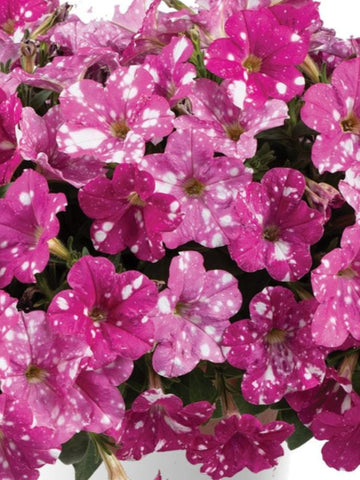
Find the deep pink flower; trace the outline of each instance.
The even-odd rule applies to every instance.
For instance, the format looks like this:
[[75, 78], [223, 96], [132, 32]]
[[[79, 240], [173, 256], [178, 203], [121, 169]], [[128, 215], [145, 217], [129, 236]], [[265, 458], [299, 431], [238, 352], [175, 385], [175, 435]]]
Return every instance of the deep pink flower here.
[[22, 117], [20, 122], [21, 134], [19, 141], [19, 149], [23, 158], [27, 160], [31, 160], [35, 162], [46, 178], [63, 180], [78, 188], [82, 186], [92, 179], [104, 172], [104, 163], [92, 155], [86, 155], [76, 158], [70, 156], [65, 153], [59, 151], [56, 140], [56, 136], [58, 129], [63, 122], [59, 106], [55, 106], [48, 111], [45, 115], [41, 117], [37, 115], [33, 109], [29, 107], [25, 107], [22, 113]]
[[208, 135], [208, 140], [213, 146], [215, 151], [220, 152], [232, 157], [238, 157], [241, 161], [254, 155], [257, 147], [257, 141], [254, 136], [261, 131], [281, 125], [288, 116], [288, 108], [285, 102], [273, 99], [268, 101], [260, 107], [244, 101], [243, 97], [237, 99], [237, 104], [244, 103], [243, 110], [234, 105], [227, 93], [227, 80], [220, 85], [213, 81], [199, 77], [188, 95], [192, 106], [192, 115], [181, 115], [174, 122], [175, 128], [192, 128], [197, 132], [199, 131]]
[[39, 475], [38, 468], [46, 464], [54, 463], [60, 452], [60, 444], [53, 437], [53, 432], [50, 428], [33, 426], [33, 417], [30, 408], [22, 402], [21, 396], [17, 399], [12, 398], [4, 394], [0, 394], [0, 428], [1, 432], [0, 447], [0, 477], [5, 480], [17, 480], [21, 479], [32, 480], [38, 479]]
[[312, 161], [322, 174], [325, 171], [335, 172], [346, 170], [360, 161], [360, 97], [357, 87], [360, 77], [360, 57], [351, 60], [342, 62], [334, 71], [332, 75], [331, 84], [317, 83], [308, 89], [304, 96], [305, 103], [301, 110], [301, 117], [305, 124], [319, 132], [312, 149]]
[[95, 219], [91, 227], [91, 238], [95, 248], [104, 253], [116, 254], [128, 247], [140, 259], [151, 261], [155, 261], [164, 256], [165, 250], [163, 244], [164, 232], [172, 231], [183, 221], [180, 212], [180, 204], [175, 197], [166, 193], [158, 193], [160, 189], [154, 192], [155, 186], [154, 178], [146, 171], [139, 170], [135, 165], [121, 164], [116, 167], [111, 180], [105, 177], [99, 177], [90, 182], [79, 191], [79, 204], [84, 213], [91, 218]]
[[250, 303], [250, 311], [251, 319], [238, 321], [230, 325], [225, 332], [222, 344], [229, 350], [226, 356], [229, 363], [241, 369], [246, 369], [241, 388], [244, 398], [252, 403], [261, 404], [269, 404], [278, 401], [287, 393], [312, 388], [321, 382], [325, 374], [324, 352], [313, 343], [311, 333], [311, 321], [318, 302], [312, 300], [308, 300], [297, 303], [289, 290], [279, 286], [266, 288], [261, 292], [254, 296]]
[[360, 162], [347, 169], [345, 174], [345, 178], [339, 182], [339, 189], [346, 202], [354, 209], [356, 217], [356, 222], [360, 225]]
[[306, 55], [308, 46], [299, 35], [289, 28], [280, 24], [272, 13], [266, 7], [255, 10], [242, 10], [229, 18], [225, 25], [225, 30], [229, 38], [220, 38], [211, 43], [206, 52], [206, 66], [212, 72], [221, 77], [235, 80], [246, 85], [246, 91], [249, 98], [265, 102], [269, 97], [281, 99], [287, 101], [297, 95], [301, 95], [304, 85], [304, 78], [295, 67], [303, 61]]
[[19, 398], [30, 407], [37, 425], [60, 428], [59, 443], [64, 441], [76, 431], [82, 428], [83, 419], [80, 413], [84, 407], [84, 401], [77, 405], [78, 397], [73, 387], [76, 378], [86, 364], [87, 358], [93, 354], [87, 344], [74, 337], [65, 337], [51, 334], [45, 319], [45, 311], [33, 311], [27, 314], [20, 312], [18, 318], [18, 323], [10, 329], [1, 341], [6, 352], [0, 364], [1, 391], [15, 398]]
[[254, 416], [247, 414], [240, 415], [234, 415], [220, 420], [215, 429], [214, 435], [197, 435], [187, 450], [187, 458], [191, 464], [202, 464], [200, 471], [208, 475], [215, 480], [232, 476], [246, 468], [256, 473], [278, 464], [276, 458], [284, 454], [281, 444], [293, 431], [293, 426], [286, 423], [277, 421], [264, 425]]
[[203, 265], [203, 258], [200, 253], [193, 251], [185, 251], [171, 261], [168, 288], [162, 291], [159, 295], [157, 306], [150, 315], [155, 325], [155, 339], [157, 344], [153, 357], [153, 367], [160, 375], [171, 377], [185, 374], [192, 370], [201, 359], [219, 363], [225, 361], [220, 344], [224, 329], [229, 325], [229, 318], [235, 314], [240, 308], [242, 299], [236, 280], [231, 274], [223, 270], [214, 270], [206, 271]]
[[155, 451], [165, 451], [182, 449], [185, 445], [189, 444], [199, 426], [208, 420], [215, 408], [206, 401], [200, 401], [183, 406], [182, 399], [172, 394], [165, 394], [159, 389], [151, 389], [142, 393], [133, 401], [131, 409], [126, 412], [124, 425], [120, 441], [121, 447], [116, 454], [119, 459], [132, 459], [139, 460], [142, 456]]
[[54, 7], [55, 1], [53, 0], [51, 2], [44, 0], [2, 0], [0, 7], [0, 27], [7, 33], [11, 35], [19, 27], [24, 27], [25, 25], [38, 19], [49, 10], [49, 4]]
[[155, 142], [171, 132], [174, 115], [170, 110], [168, 102], [162, 97], [153, 94], [154, 88], [154, 81], [150, 73], [140, 66], [121, 67], [112, 73], [108, 80], [105, 89], [101, 84], [91, 80], [82, 80], [63, 90], [60, 96], [60, 104], [65, 123], [60, 127], [57, 138], [60, 150], [72, 156], [80, 156], [84, 154], [91, 154], [96, 155], [103, 160], [120, 163], [123, 159], [125, 152], [131, 152], [134, 160], [141, 158], [144, 152], [145, 141], [151, 141]]
[[48, 241], [55, 237], [59, 231], [59, 224], [56, 214], [61, 211], [65, 210], [66, 200], [64, 193], [53, 194], [49, 193], [48, 185], [44, 177], [31, 169], [24, 171], [7, 190], [5, 198], [0, 199], [0, 286], [7, 286], [14, 276], [22, 283], [35, 282], [35, 274], [44, 270], [49, 260], [49, 250]]
[[173, 248], [192, 240], [211, 248], [222, 246], [228, 243], [228, 238], [236, 233], [239, 221], [232, 205], [236, 192], [243, 189], [251, 180], [251, 174], [239, 159], [227, 157], [214, 157], [214, 150], [205, 134], [191, 130], [175, 131], [168, 139], [164, 154], [145, 155], [142, 165], [144, 169], [148, 169], [155, 178], [158, 192], [171, 193], [180, 203], [184, 217], [183, 221], [175, 230], [162, 235], [167, 248]]
[[91, 368], [98, 368], [114, 361], [118, 355], [130, 360], [134, 360], [140, 357], [151, 348], [153, 341], [153, 324], [146, 316], [156, 304], [157, 298], [157, 290], [154, 283], [137, 271], [127, 271], [120, 274], [116, 273], [113, 265], [107, 258], [86, 256], [76, 262], [69, 272], [67, 279], [68, 283], [72, 289], [64, 290], [56, 295], [51, 302], [48, 309], [48, 320], [53, 330], [68, 336], [75, 335], [89, 343], [95, 357], [90, 362]]
[[248, 272], [252, 272], [265, 268], [274, 279], [281, 281], [294, 281], [300, 278], [309, 271], [312, 263], [310, 251], [310, 246], [320, 240], [323, 231], [322, 222], [322, 215], [317, 211], [308, 207], [302, 199], [305, 187], [305, 181], [303, 176], [299, 171], [287, 168], [273, 168], [264, 175], [260, 183], [253, 182], [247, 188], [244, 195], [238, 195], [235, 204], [241, 223], [237, 237], [230, 239], [229, 250], [231, 256], [237, 263], [240, 268]]
[[339, 347], [347, 338], [350, 333], [356, 340], [360, 340], [360, 241], [360, 226], [354, 225], [345, 229], [342, 236], [340, 248], [336, 248], [323, 256], [320, 266], [312, 271], [311, 279], [314, 295], [320, 304], [315, 313], [312, 326], [313, 336], [316, 343], [330, 347]]

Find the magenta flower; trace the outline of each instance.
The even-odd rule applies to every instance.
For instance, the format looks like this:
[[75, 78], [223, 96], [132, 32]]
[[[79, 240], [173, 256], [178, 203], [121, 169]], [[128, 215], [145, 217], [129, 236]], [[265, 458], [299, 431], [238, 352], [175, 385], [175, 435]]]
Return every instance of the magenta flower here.
[[163, 235], [164, 242], [168, 248], [173, 248], [192, 240], [211, 248], [222, 246], [228, 243], [228, 238], [236, 234], [239, 221], [232, 205], [236, 190], [242, 190], [251, 180], [251, 174], [238, 159], [226, 157], [214, 157], [214, 150], [205, 134], [199, 133], [192, 130], [175, 131], [168, 139], [164, 153], [145, 156], [142, 166], [150, 171], [155, 179], [158, 192], [173, 194], [181, 205], [184, 216], [183, 222], [174, 230]]
[[236, 80], [245, 85], [248, 97], [255, 100], [266, 101], [269, 97], [281, 99], [287, 101], [303, 92], [304, 78], [296, 68], [305, 58], [308, 46], [299, 35], [289, 28], [279, 24], [275, 16], [266, 8], [261, 8], [256, 10], [241, 10], [227, 20], [225, 26], [225, 31], [230, 38], [217, 38], [208, 48], [206, 54], [206, 66], [213, 73], [221, 77]]
[[7, 190], [5, 198], [0, 199], [0, 287], [8, 285], [14, 276], [22, 283], [35, 282], [35, 274], [44, 270], [49, 260], [49, 250], [48, 241], [55, 237], [59, 231], [59, 224], [56, 214], [61, 211], [65, 210], [66, 200], [64, 193], [53, 194], [49, 193], [48, 185], [43, 176], [32, 170], [25, 170], [20, 177], [15, 180]]
[[18, 27], [24, 27], [25, 25], [38, 19], [49, 10], [50, 5], [54, 6], [57, 2], [53, 0], [51, 2], [44, 0], [4, 0], [1, 2], [0, 13], [0, 27], [8, 34], [12, 35]]
[[134, 159], [140, 159], [144, 153], [145, 141], [151, 141], [155, 142], [171, 132], [174, 114], [170, 111], [168, 102], [162, 97], [153, 94], [154, 86], [154, 81], [151, 75], [143, 68], [139, 66], [121, 67], [112, 73], [108, 80], [105, 89], [101, 84], [91, 80], [82, 80], [63, 90], [60, 96], [60, 104], [65, 123], [60, 127], [57, 138], [60, 150], [72, 156], [81, 156], [86, 153], [98, 156], [101, 160], [121, 163], [126, 152], [131, 152]]
[[346, 170], [345, 178], [339, 182], [339, 189], [342, 195], [345, 200], [355, 211], [356, 219], [357, 224], [360, 224], [360, 163], [354, 165]]
[[312, 263], [310, 251], [310, 246], [320, 240], [323, 232], [323, 217], [319, 212], [308, 207], [306, 203], [301, 199], [305, 188], [305, 181], [303, 175], [298, 171], [287, 168], [274, 168], [265, 173], [260, 183], [253, 182], [247, 188], [244, 195], [238, 195], [235, 203], [235, 207], [241, 220], [238, 236], [231, 239], [228, 247], [231, 256], [244, 271], [251, 272], [266, 268], [269, 274], [275, 279], [281, 281], [294, 281], [300, 278], [309, 271]]
[[83, 155], [82, 157], [74, 158], [58, 150], [56, 139], [56, 135], [59, 127], [63, 123], [59, 107], [55, 106], [48, 111], [43, 117], [38, 116], [33, 109], [29, 107], [25, 107], [22, 112], [22, 117], [20, 122], [21, 134], [19, 141], [19, 149], [21, 154], [24, 159], [34, 161], [38, 166], [46, 178], [62, 180], [67, 182], [78, 188], [82, 186], [100, 174], [104, 173], [104, 162], [99, 161], [99, 159], [91, 155]]
[[120, 441], [121, 447], [116, 454], [119, 459], [132, 459], [139, 460], [142, 456], [155, 451], [165, 451], [182, 449], [185, 445], [189, 444], [200, 425], [209, 419], [214, 409], [207, 401], [201, 401], [189, 404], [184, 407], [181, 399], [173, 394], [164, 394], [161, 389], [151, 389], [142, 393], [133, 401], [131, 410], [127, 411]]
[[346, 170], [360, 161], [360, 97], [357, 87], [360, 77], [360, 59], [356, 58], [351, 60], [342, 62], [334, 71], [332, 75], [331, 84], [324, 84], [320, 83], [312, 86], [308, 89], [304, 96], [305, 103], [301, 111], [301, 117], [304, 122], [319, 133], [312, 148], [312, 161], [322, 174], [325, 171], [335, 172]]
[[114, 361], [118, 355], [130, 360], [134, 360], [140, 357], [151, 348], [153, 341], [153, 324], [146, 316], [156, 304], [157, 298], [157, 290], [154, 283], [137, 271], [127, 271], [120, 274], [116, 273], [113, 265], [107, 258], [86, 256], [76, 262], [69, 272], [67, 279], [68, 283], [72, 289], [62, 291], [55, 296], [48, 307], [48, 320], [53, 330], [68, 337], [74, 335], [86, 341], [92, 350], [94, 357], [89, 363], [92, 368], [98, 368]]
[[286, 423], [277, 421], [264, 425], [254, 416], [247, 414], [240, 415], [234, 415], [224, 418], [216, 425], [214, 435], [197, 435], [187, 450], [187, 458], [191, 464], [202, 464], [200, 471], [208, 475], [215, 480], [233, 476], [238, 472], [246, 468], [256, 473], [267, 468], [277, 465], [276, 458], [284, 454], [281, 444], [294, 430], [293, 426]]
[[322, 257], [320, 266], [312, 271], [311, 279], [314, 295], [320, 304], [315, 313], [312, 326], [314, 340], [319, 344], [330, 347], [339, 347], [347, 338], [350, 333], [356, 340], [360, 340], [360, 245], [359, 240], [360, 226], [355, 225], [344, 229], [341, 241], [341, 248], [337, 248]]
[[240, 103], [244, 103], [243, 110], [234, 105], [227, 93], [227, 80], [220, 85], [215, 82], [204, 78], [198, 78], [188, 96], [191, 101], [193, 115], [182, 115], [173, 122], [177, 128], [192, 128], [197, 132], [205, 133], [215, 150], [229, 156], [241, 159], [251, 158], [256, 153], [257, 141], [254, 136], [261, 131], [281, 125], [288, 116], [288, 109], [286, 103], [280, 100], [267, 100], [265, 104], [260, 107], [247, 102], [243, 102], [244, 98], [236, 100]]
[[51, 334], [45, 320], [45, 313], [41, 311], [33, 311], [27, 314], [20, 312], [18, 316], [18, 323], [9, 330], [1, 342], [6, 353], [0, 364], [1, 391], [15, 398], [19, 398], [30, 407], [37, 425], [56, 428], [61, 427], [59, 443], [67, 440], [72, 433], [82, 428], [83, 419], [80, 413], [84, 407], [84, 401], [77, 405], [78, 397], [73, 387], [75, 381], [82, 368], [86, 367], [87, 357], [92, 355], [90, 348], [83, 342], [74, 337], [65, 337]]
[[135, 165], [121, 164], [116, 167], [111, 180], [105, 177], [99, 177], [88, 183], [79, 193], [79, 204], [86, 215], [95, 220], [91, 227], [91, 238], [95, 248], [102, 252], [115, 254], [123, 250], [127, 247], [140, 259], [151, 261], [155, 261], [164, 256], [165, 251], [162, 241], [165, 232], [174, 230], [182, 220], [179, 202], [171, 195], [154, 192], [155, 186], [155, 181], [149, 173], [139, 170]]
[[60, 444], [53, 439], [53, 431], [48, 428], [44, 427], [33, 426], [33, 418], [31, 410], [21, 401], [21, 397], [15, 399], [10, 397], [5, 394], [0, 394], [0, 427], [1, 431], [0, 448], [0, 477], [5, 480], [17, 480], [21, 479], [34, 480], [38, 479], [39, 475], [38, 468], [46, 464], [54, 463], [60, 452]]
[[305, 390], [320, 384], [325, 374], [324, 352], [313, 343], [311, 333], [311, 321], [318, 302], [311, 300], [303, 301], [297, 304], [294, 297], [288, 289], [279, 286], [266, 288], [261, 292], [254, 296], [250, 303], [250, 320], [238, 321], [229, 326], [224, 335], [222, 345], [229, 349], [226, 356], [229, 363], [241, 369], [246, 369], [242, 384], [242, 392], [245, 399], [252, 403], [261, 404], [269, 404], [280, 400], [286, 393]]
[[156, 349], [153, 355], [153, 367], [160, 375], [170, 377], [182, 375], [191, 371], [201, 359], [219, 363], [225, 360], [222, 353], [220, 344], [223, 332], [229, 324], [229, 318], [235, 314], [241, 306], [242, 299], [235, 277], [223, 270], [204, 270], [202, 255], [194, 251], [182, 252], [171, 261], [168, 288], [162, 291], [159, 295], [156, 309], [150, 314], [155, 326]]

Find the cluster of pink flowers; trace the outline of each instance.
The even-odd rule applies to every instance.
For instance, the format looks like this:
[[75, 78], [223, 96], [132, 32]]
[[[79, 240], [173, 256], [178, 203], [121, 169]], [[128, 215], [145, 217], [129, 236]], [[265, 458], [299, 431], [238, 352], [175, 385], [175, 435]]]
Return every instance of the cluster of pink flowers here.
[[[112, 478], [125, 478], [120, 460], [139, 459], [153, 451], [185, 450], [188, 460], [213, 479], [229, 478], [246, 467], [255, 473], [276, 465], [284, 441], [302, 443], [301, 432], [294, 436], [294, 411], [315, 437], [326, 441], [322, 457], [333, 468], [351, 470], [359, 466], [360, 389], [357, 383], [360, 330], [360, 40], [341, 41], [323, 26], [314, 0], [198, 0], [191, 9], [178, 0], [167, 2], [172, 8], [163, 11], [160, 0], [134, 0], [126, 12], [116, 6], [112, 21], [94, 21], [86, 25], [56, 0], [3, 0], [0, 9], [0, 350], [0, 477], [5, 480], [37, 480], [40, 467], [59, 458], [78, 467], [87, 462], [87, 472], [99, 465], [85, 455], [90, 444], [97, 449]], [[269, 423], [263, 422], [254, 414], [262, 408], [276, 414]]]

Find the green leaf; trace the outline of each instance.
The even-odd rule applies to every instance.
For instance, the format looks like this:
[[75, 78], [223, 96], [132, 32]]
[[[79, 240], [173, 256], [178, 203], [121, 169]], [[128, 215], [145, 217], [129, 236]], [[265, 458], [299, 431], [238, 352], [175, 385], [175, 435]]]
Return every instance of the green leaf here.
[[189, 394], [191, 403], [198, 401], [208, 400], [211, 404], [215, 401], [217, 392], [211, 380], [205, 376], [203, 371], [198, 368], [193, 370], [189, 376]]
[[298, 418], [297, 413], [290, 409], [288, 410], [280, 411], [279, 414], [280, 419], [294, 425], [295, 429], [294, 433], [287, 439], [287, 443], [290, 450], [293, 450], [299, 447], [305, 443], [313, 437], [311, 430], [310, 430], [302, 424]]
[[68, 465], [76, 463], [81, 461], [85, 455], [89, 445], [90, 439], [87, 432], [81, 431], [73, 436], [71, 439], [62, 445], [62, 450], [59, 458], [63, 463]]
[[44, 105], [45, 101], [49, 99], [53, 92], [50, 90], [41, 90], [41, 91], [37, 93], [33, 96], [31, 100], [30, 105], [35, 111], [38, 111]]
[[98, 468], [102, 462], [102, 460], [93, 441], [89, 440], [88, 445], [85, 454], [79, 462], [73, 464], [75, 471], [75, 480], [88, 480]]

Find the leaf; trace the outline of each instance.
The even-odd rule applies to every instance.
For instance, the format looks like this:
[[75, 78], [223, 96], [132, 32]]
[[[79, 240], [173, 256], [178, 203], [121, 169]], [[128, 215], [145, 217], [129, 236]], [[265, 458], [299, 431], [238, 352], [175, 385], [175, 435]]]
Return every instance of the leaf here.
[[293, 450], [299, 447], [305, 443], [313, 437], [311, 430], [304, 426], [299, 420], [297, 415], [294, 411], [289, 409], [279, 412], [280, 419], [294, 425], [295, 429], [294, 433], [287, 439], [287, 443], [290, 450]]
[[59, 458], [64, 464], [68, 465], [76, 463], [81, 461], [85, 455], [89, 445], [90, 439], [87, 432], [81, 431], [73, 436], [72, 438], [62, 445], [62, 450]]
[[201, 369], [197, 368], [192, 371], [189, 377], [189, 385], [190, 401], [191, 403], [204, 400], [208, 400], [211, 404], [214, 402], [217, 394], [216, 389], [210, 379], [206, 377]]
[[85, 454], [79, 462], [73, 464], [75, 471], [75, 480], [88, 480], [98, 468], [102, 462], [102, 460], [93, 441], [89, 440], [88, 445]]
[[49, 99], [53, 92], [49, 90], [41, 90], [41, 91], [37, 93], [33, 96], [31, 100], [30, 105], [37, 113], [39, 109], [44, 106], [45, 101]]

